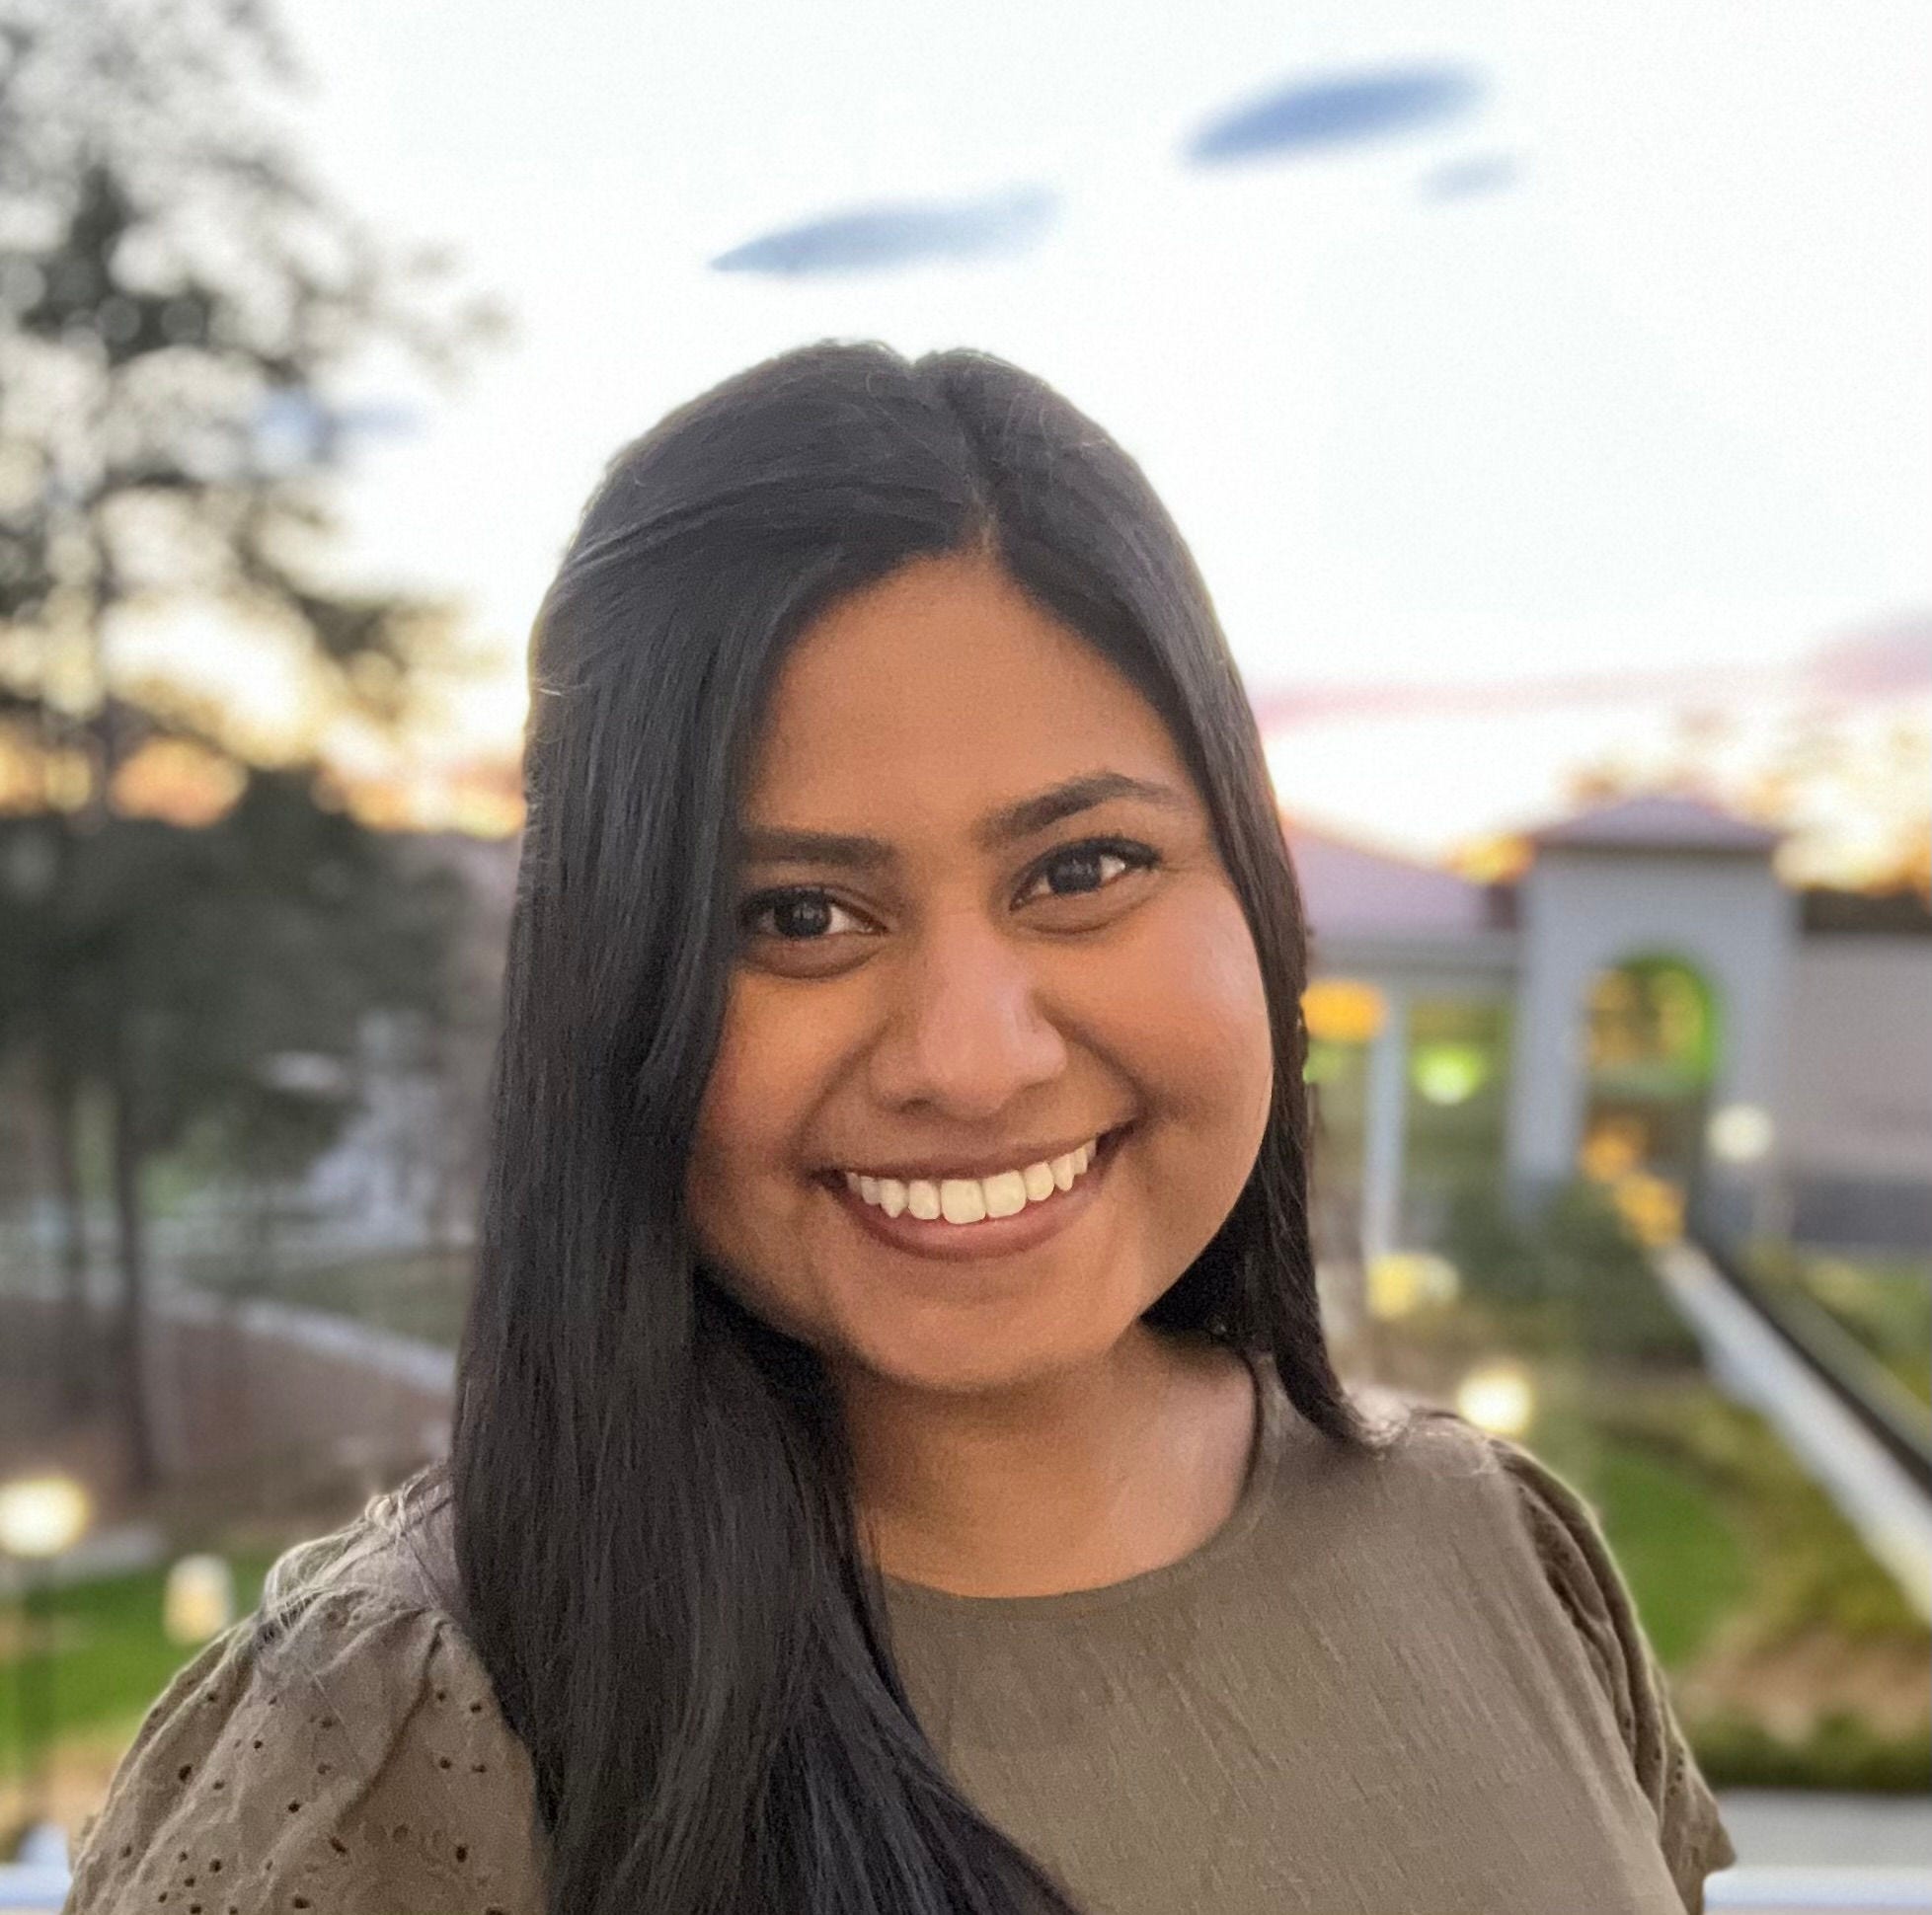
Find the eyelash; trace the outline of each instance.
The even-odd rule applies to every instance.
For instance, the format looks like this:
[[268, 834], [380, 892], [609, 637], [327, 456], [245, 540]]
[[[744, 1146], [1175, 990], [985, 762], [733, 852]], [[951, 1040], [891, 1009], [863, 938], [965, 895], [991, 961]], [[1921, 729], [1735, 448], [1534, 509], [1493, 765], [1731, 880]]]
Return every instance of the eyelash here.
[[[1150, 847], [1134, 841], [1115, 838], [1094, 838], [1059, 847], [1037, 864], [1027, 876], [1023, 893], [1056, 865], [1080, 856], [1112, 856], [1122, 861], [1129, 871], [1158, 869], [1161, 856]], [[837, 909], [851, 909], [837, 903], [823, 887], [798, 886], [761, 892], [746, 900], [740, 908], [739, 927], [745, 937], [769, 937], [782, 945], [801, 946], [825, 942], [828, 935], [809, 938], [784, 938], [775, 933], [762, 933], [756, 930], [756, 919], [788, 902], [822, 899]], [[1091, 897], [1107, 889], [1128, 875], [1124, 872], [1103, 881], [1092, 890], [1057, 894], [1068, 897]]]

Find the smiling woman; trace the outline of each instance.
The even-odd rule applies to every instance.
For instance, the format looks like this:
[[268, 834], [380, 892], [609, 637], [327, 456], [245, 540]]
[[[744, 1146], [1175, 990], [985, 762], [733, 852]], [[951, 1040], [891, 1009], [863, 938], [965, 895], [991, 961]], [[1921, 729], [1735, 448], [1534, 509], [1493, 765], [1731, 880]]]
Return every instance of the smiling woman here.
[[986, 356], [825, 345], [757, 367], [684, 407], [617, 458], [586, 511], [537, 624], [524, 852], [497, 1081], [496, 1139], [450, 1463], [278, 1570], [261, 1615], [191, 1667], [149, 1721], [81, 1860], [74, 1910], [227, 1906], [212, 1884], [246, 1877], [251, 1907], [611, 1915], [994, 1915], [1694, 1909], [1730, 1850], [1590, 1515], [1527, 1456], [1447, 1417], [1368, 1417], [1338, 1384], [1323, 1340], [1308, 1237], [1303, 922], [1253, 717], [1188, 550], [1131, 460], [1040, 381]]

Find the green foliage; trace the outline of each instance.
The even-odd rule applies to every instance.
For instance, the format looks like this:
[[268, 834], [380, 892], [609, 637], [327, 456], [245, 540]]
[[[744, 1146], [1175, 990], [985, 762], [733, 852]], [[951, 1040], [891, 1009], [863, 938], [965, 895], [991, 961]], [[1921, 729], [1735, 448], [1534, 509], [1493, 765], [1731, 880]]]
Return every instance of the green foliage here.
[[[437, 291], [445, 264], [381, 246], [303, 175], [265, 105], [291, 73], [266, 5], [214, 0], [109, 6], [94, 0], [5, 0], [0, 12], [0, 460], [11, 481], [0, 506], [0, 625], [33, 628], [36, 643], [0, 650], [0, 678], [17, 696], [15, 744], [82, 745], [123, 756], [147, 732], [208, 737], [233, 751], [238, 728], [206, 706], [136, 680], [110, 686], [111, 653], [98, 644], [102, 622], [119, 609], [215, 603], [276, 649], [297, 636], [315, 694], [377, 714], [388, 708], [432, 610], [400, 596], [344, 589], [319, 562], [329, 480], [353, 446], [355, 414], [343, 387], [371, 345], [388, 344], [438, 371], [497, 322], [489, 310]], [[96, 723], [112, 702], [117, 738]]]
[[1849, 1711], [1826, 1714], [1808, 1735], [1792, 1739], [1775, 1735], [1754, 1718], [1737, 1711], [1702, 1718], [1685, 1729], [1706, 1780], [1718, 1789], [1780, 1788], [1891, 1795], [1922, 1794], [1932, 1790], [1932, 1729], [1901, 1737], [1882, 1735]]
[[[165, 1570], [158, 1569], [55, 1590], [40, 1597], [41, 1614], [53, 1644], [51, 1694], [54, 1737], [123, 1724], [131, 1729], [151, 1702], [193, 1652], [170, 1641], [161, 1626]], [[270, 1560], [259, 1555], [232, 1558], [238, 1616], [255, 1606]], [[0, 1711], [0, 1769], [10, 1773], [21, 1757], [18, 1711], [10, 1707]], [[16, 1693], [17, 1633], [9, 1628], [0, 1639], [0, 1690], [11, 1700]]]
[[1597, 1508], [1654, 1648], [1667, 1668], [1685, 1665], [1751, 1594], [1754, 1571], [1733, 1506], [1706, 1479], [1677, 1461], [1639, 1447], [1605, 1446], [1587, 1473], [1587, 1493]]
[[[1595, 1506], [1651, 1641], [1667, 1668], [1716, 1688], [1685, 1725], [1709, 1777], [1719, 1784], [1923, 1791], [1928, 1785], [1925, 1736], [1899, 1737], [1835, 1705], [1826, 1671], [1876, 1657], [1886, 1670], [1923, 1665], [1929, 1631], [1895, 1583], [1763, 1417], [1719, 1394], [1695, 1364], [1696, 1346], [1612, 1208], [1593, 1187], [1565, 1191], [1530, 1219], [1516, 1220], [1492, 1191], [1472, 1187], [1459, 1196], [1442, 1249], [1464, 1276], [1463, 1299], [1390, 1327], [1402, 1347], [1446, 1380], [1504, 1348], [1528, 1364], [1538, 1407], [1529, 1446]], [[1773, 1732], [1753, 1710], [1752, 1671], [1777, 1670], [1789, 1703], [1815, 1695], [1816, 1728], [1796, 1740]]]
[[1441, 1249], [1458, 1270], [1468, 1294], [1509, 1305], [1542, 1303], [1552, 1295], [1549, 1274], [1529, 1229], [1509, 1211], [1494, 1180], [1464, 1184], [1452, 1196]]
[[[301, 173], [267, 104], [291, 71], [266, 0], [0, 0], [0, 787], [13, 813], [0, 828], [0, 1063], [39, 1101], [60, 1161], [81, 1163], [83, 1111], [105, 1112], [121, 1282], [121, 1405], [135, 1479], [153, 1474], [139, 1364], [144, 1181], [155, 1154], [193, 1137], [253, 1180], [290, 1175], [332, 1140], [356, 1101], [355, 1065], [370, 1012], [419, 1023], [441, 999], [450, 904], [404, 875], [388, 847], [328, 800], [314, 758], [333, 719], [393, 727], [409, 715], [425, 667], [457, 664], [448, 608], [344, 581], [330, 565], [331, 493], [358, 433], [354, 379], [377, 349], [431, 377], [450, 371], [496, 316], [442, 288], [446, 266], [382, 245]], [[289, 692], [285, 738], [267, 741], [246, 702], [211, 692], [204, 660], [171, 670], [168, 651], [121, 641], [191, 617], [219, 630], [230, 656], [259, 659]]]
[[1921, 1259], [1820, 1253], [1779, 1243], [1753, 1244], [1747, 1259], [1752, 1273], [1775, 1290], [1790, 1290], [1822, 1310], [1872, 1354], [1920, 1404], [1932, 1405], [1932, 1264]]
[[1810, 1479], [1765, 1419], [1698, 1381], [1662, 1379], [1593, 1391], [1587, 1415], [1602, 1443], [1642, 1450], [1698, 1475], [1735, 1516], [1750, 1550], [1752, 1593], [1748, 1626], [1737, 1639], [1759, 1648], [1778, 1647], [1821, 1627], [1851, 1641], [1924, 1645], [1927, 1627], [1826, 1494]]
[[[0, 928], [0, 1046], [37, 1031], [57, 1040], [62, 1068], [83, 1081], [114, 1082], [138, 1111], [137, 1146], [145, 1153], [174, 1146], [195, 1122], [219, 1122], [239, 1159], [263, 1176], [295, 1168], [333, 1138], [355, 1094], [353, 1063], [362, 1017], [375, 1006], [431, 1018], [439, 1011], [443, 954], [454, 931], [455, 896], [400, 873], [389, 844], [343, 813], [316, 806], [302, 781], [289, 774], [256, 773], [237, 806], [215, 824], [187, 828], [152, 819], [115, 819], [64, 849], [64, 881]], [[32, 819], [0, 820], [0, 860], [11, 842], [43, 827]]]
[[1646, 1365], [1689, 1364], [1699, 1360], [1700, 1344], [1660, 1284], [1646, 1250], [1630, 1234], [1605, 1193], [1593, 1185], [1578, 1182], [1556, 1194], [1538, 1221], [1537, 1240], [1548, 1265], [1552, 1287], [1573, 1309], [1581, 1346], [1594, 1358]]
[[1526, 1220], [1514, 1216], [1492, 1181], [1462, 1186], [1452, 1200], [1442, 1248], [1472, 1297], [1503, 1308], [1529, 1336], [1513, 1347], [1573, 1346], [1610, 1363], [1684, 1365], [1697, 1361], [1700, 1346], [1657, 1280], [1646, 1251], [1629, 1232], [1606, 1195], [1596, 1186], [1580, 1182], [1560, 1189]]

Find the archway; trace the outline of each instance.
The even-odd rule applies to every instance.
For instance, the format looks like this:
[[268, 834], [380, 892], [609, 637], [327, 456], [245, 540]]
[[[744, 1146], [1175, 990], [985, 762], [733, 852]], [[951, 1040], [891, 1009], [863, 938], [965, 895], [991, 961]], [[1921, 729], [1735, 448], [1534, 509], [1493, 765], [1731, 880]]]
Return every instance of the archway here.
[[1673, 953], [1641, 953], [1596, 973], [1586, 998], [1584, 1113], [1577, 1166], [1584, 1175], [1617, 1188], [1639, 1207], [1648, 1203], [1659, 1234], [1669, 1235], [1702, 1195], [1706, 1126], [1722, 1068], [1724, 1036], [1719, 997], [1705, 973]]

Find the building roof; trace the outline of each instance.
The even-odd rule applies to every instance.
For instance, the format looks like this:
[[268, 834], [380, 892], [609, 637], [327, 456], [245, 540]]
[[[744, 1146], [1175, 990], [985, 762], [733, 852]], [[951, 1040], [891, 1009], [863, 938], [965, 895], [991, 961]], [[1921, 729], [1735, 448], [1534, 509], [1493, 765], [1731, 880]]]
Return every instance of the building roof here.
[[1449, 871], [1378, 849], [1291, 820], [1284, 828], [1311, 930], [1320, 935], [1454, 935], [1480, 932], [1497, 924], [1494, 890]]
[[1781, 833], [1739, 817], [1703, 799], [1675, 794], [1647, 794], [1600, 804], [1528, 834], [1535, 849], [1602, 849], [1607, 850], [1723, 852], [1767, 857], [1780, 843]]

